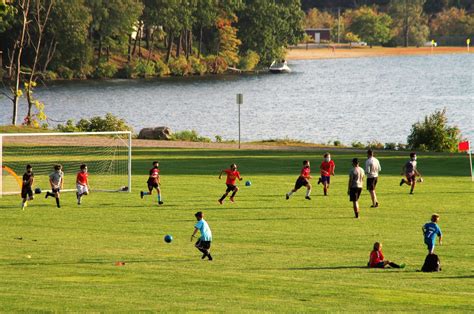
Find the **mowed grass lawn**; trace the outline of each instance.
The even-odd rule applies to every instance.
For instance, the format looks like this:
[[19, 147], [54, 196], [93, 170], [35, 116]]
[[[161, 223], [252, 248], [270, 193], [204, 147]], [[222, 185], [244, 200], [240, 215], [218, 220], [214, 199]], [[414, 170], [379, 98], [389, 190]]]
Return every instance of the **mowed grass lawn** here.
[[[302, 160], [310, 159], [315, 178], [324, 152], [183, 150], [136, 148], [133, 153], [133, 193], [93, 193], [85, 198], [81, 206], [76, 205], [74, 192], [62, 194], [62, 209], [56, 208], [53, 200], [38, 196], [22, 213], [18, 195], [0, 198], [0, 311], [94, 311], [125, 312], [145, 310], [157, 311], [238, 312], [391, 311], [474, 311], [474, 184], [470, 181], [468, 158], [460, 154], [419, 154], [417, 161], [426, 181], [416, 187], [415, 195], [409, 195], [409, 186], [399, 187], [401, 166], [406, 162], [408, 153], [377, 153], [383, 168], [377, 190], [381, 207], [370, 209], [370, 195], [364, 190], [361, 199], [361, 219], [355, 220], [347, 194], [347, 175], [353, 156], [365, 161], [364, 152], [333, 152], [336, 170], [328, 197], [322, 197], [322, 187], [313, 182], [312, 201], [306, 201], [302, 189], [286, 202], [284, 194], [291, 189], [299, 173]], [[440, 226], [444, 234], [444, 244], [435, 248], [442, 261], [442, 273], [419, 273], [426, 254], [421, 229], [434, 211], [441, 215]], [[204, 211], [214, 236], [212, 247], [214, 262], [204, 261], [189, 239], [195, 223], [194, 212]], [[225, 188], [225, 179], [218, 180], [218, 173], [232, 162], [237, 163], [244, 179], [234, 205], [227, 201], [222, 206], [217, 203]], [[157, 207], [155, 196], [140, 200], [139, 191], [145, 188], [148, 170], [155, 159], [160, 161], [164, 206]], [[404, 270], [364, 268], [374, 241], [383, 241], [385, 258], [408, 265]], [[175, 240], [169, 244], [163, 241], [165, 234], [171, 234]], [[245, 180], [252, 181], [252, 187], [244, 187]], [[125, 266], [115, 266], [116, 260], [125, 262]], [[90, 181], [93, 187], [95, 177], [91, 174]]]

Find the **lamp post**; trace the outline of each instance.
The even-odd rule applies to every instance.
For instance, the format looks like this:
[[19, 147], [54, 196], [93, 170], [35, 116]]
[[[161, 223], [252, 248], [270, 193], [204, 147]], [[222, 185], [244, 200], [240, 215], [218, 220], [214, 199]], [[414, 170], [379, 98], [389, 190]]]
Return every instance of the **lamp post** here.
[[241, 146], [241, 126], [240, 111], [240, 107], [242, 103], [243, 105], [243, 94], [239, 93], [236, 96], [236, 102], [238, 106], [238, 147], [240, 150]]

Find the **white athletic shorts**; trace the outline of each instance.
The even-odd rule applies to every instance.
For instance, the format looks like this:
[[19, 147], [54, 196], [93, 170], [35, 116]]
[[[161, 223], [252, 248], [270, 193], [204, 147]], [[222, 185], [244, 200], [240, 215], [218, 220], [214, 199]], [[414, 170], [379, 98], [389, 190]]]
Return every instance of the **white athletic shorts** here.
[[88, 193], [89, 191], [88, 192], [88, 187], [86, 185], [76, 184], [77, 190], [78, 193], [81, 194]]

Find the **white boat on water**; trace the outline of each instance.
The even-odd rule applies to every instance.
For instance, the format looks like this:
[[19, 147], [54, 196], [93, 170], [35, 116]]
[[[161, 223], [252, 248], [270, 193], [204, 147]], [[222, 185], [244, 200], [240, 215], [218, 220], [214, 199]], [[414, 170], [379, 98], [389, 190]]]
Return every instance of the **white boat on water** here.
[[291, 69], [289, 68], [286, 60], [276, 62], [278, 61], [274, 60], [271, 65], [270, 64], [269, 71], [272, 73], [287, 73], [291, 72]]

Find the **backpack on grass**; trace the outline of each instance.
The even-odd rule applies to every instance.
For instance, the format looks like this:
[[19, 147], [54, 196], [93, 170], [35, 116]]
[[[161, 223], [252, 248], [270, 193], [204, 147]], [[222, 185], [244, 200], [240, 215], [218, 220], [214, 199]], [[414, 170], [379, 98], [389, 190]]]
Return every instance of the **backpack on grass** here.
[[428, 254], [425, 259], [424, 265], [423, 265], [421, 270], [424, 272], [436, 272], [441, 271], [440, 260], [437, 254]]

